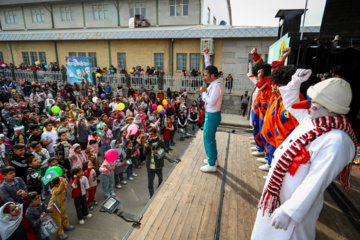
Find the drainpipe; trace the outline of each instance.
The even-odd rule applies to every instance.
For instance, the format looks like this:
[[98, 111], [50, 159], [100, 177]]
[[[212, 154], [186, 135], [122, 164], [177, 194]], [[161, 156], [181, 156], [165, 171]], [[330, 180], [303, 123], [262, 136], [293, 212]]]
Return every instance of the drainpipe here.
[[109, 68], [112, 64], [111, 57], [111, 43], [109, 39], [108, 41], [108, 45], [109, 59]]
[[159, 26], [159, 9], [158, 0], [156, 0], [156, 26]]
[[58, 54], [57, 43], [58, 42], [54, 41], [55, 52], [56, 60], [58, 64], [59, 65], [60, 65], [58, 57]]
[[27, 30], [26, 26], [26, 22], [24, 12], [23, 6], [20, 8], [22, 9], [22, 13], [24, 25], [24, 29]]
[[[173, 76], [173, 46], [174, 39], [171, 39], [170, 42], [170, 72], [171, 74], [169, 75]], [[171, 86], [173, 86], [173, 77], [171, 79]]]
[[15, 65], [14, 60], [12, 48], [12, 45], [10, 41], [9, 42], [9, 46], [12, 60], [12, 64]]
[[83, 21], [83, 27], [86, 28], [86, 22], [85, 15], [84, 6], [84, 2], [82, 2], [82, 7]]

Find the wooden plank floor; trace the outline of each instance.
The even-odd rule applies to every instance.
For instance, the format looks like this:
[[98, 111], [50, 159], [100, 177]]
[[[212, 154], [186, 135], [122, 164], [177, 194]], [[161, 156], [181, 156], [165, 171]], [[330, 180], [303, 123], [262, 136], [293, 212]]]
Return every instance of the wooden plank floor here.
[[[135, 227], [128, 238], [136, 240], [143, 239], [214, 239], [217, 221], [223, 176], [229, 133], [218, 132], [216, 137], [217, 141], [220, 167], [217, 173], [205, 174], [198, 169], [204, 165], [203, 161], [206, 157], [203, 142], [203, 132], [199, 131], [182, 158], [181, 162], [174, 169], [168, 178], [163, 184], [144, 214], [140, 226]], [[266, 173], [257, 168], [261, 165], [251, 154], [249, 139], [250, 134], [230, 134], [227, 172], [226, 177], [220, 228], [220, 239], [250, 239], [257, 211], [257, 206], [264, 183], [263, 177]], [[325, 195], [325, 203], [317, 225], [317, 239], [359, 239], [358, 234], [349, 221], [327, 193]]]

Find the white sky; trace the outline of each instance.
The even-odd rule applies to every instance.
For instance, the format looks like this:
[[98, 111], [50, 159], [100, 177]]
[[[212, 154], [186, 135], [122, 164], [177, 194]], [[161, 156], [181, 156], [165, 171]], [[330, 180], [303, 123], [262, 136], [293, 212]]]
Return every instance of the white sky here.
[[[235, 26], [278, 26], [279, 18], [274, 18], [279, 9], [304, 9], [306, 0], [231, 0], [232, 16], [232, 24]], [[305, 26], [320, 26], [325, 6], [326, 0], [308, 0], [307, 11], [306, 15]]]

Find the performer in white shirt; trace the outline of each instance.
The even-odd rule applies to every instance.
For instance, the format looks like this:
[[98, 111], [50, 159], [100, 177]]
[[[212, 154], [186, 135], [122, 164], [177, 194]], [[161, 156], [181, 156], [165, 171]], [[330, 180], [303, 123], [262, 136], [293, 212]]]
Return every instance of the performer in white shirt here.
[[352, 96], [350, 85], [345, 80], [338, 78], [332, 78], [321, 82], [307, 89], [308, 100], [299, 103], [299, 91], [301, 83], [307, 80], [311, 74], [311, 70], [298, 69], [287, 86], [279, 87], [285, 108], [296, 118], [299, 124], [287, 138], [276, 150], [260, 201], [257, 215], [251, 238], [253, 240], [274, 239], [291, 240], [315, 239], [316, 223], [322, 208], [324, 199], [324, 191], [337, 175], [341, 172], [341, 179], [345, 188], [349, 187], [351, 163], [355, 155], [355, 146], [357, 141], [354, 133], [344, 114], [348, 113]]
[[202, 99], [205, 103], [205, 121], [203, 131], [205, 149], [208, 159], [203, 160], [207, 165], [200, 168], [201, 171], [206, 172], [216, 172], [217, 168], [217, 159], [218, 155], [217, 150], [216, 141], [215, 137], [217, 128], [221, 121], [221, 110], [222, 100], [224, 92], [224, 87], [222, 82], [218, 78], [218, 69], [214, 66], [210, 64], [210, 57], [208, 54], [208, 50], [206, 47], [204, 50], [204, 58], [206, 67], [204, 73], [204, 78], [209, 85], [208, 88], [204, 86], [200, 87], [200, 92]]

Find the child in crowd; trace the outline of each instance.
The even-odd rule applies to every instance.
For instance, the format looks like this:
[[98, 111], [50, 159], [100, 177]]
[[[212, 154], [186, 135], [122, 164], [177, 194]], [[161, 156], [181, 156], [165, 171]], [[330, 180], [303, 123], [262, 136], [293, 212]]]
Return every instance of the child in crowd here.
[[[31, 156], [26, 159], [27, 166], [28, 165], [29, 166], [27, 171], [26, 182], [27, 188], [31, 193], [31, 191], [35, 191], [40, 194], [41, 194], [42, 186], [42, 178], [40, 174], [38, 173], [40, 166], [40, 161], [35, 156]], [[42, 200], [44, 200], [45, 199], [42, 195]]]
[[87, 158], [84, 152], [83, 153], [80, 144], [77, 143], [73, 145], [73, 146], [70, 150], [70, 154], [69, 156], [72, 163], [72, 168], [79, 167], [82, 169], [83, 163], [87, 161]]
[[194, 134], [196, 133], [197, 123], [199, 119], [198, 116], [198, 112], [197, 112], [195, 107], [193, 104], [192, 107], [188, 117], [189, 123], [190, 121], [189, 134], [193, 134], [192, 133], [193, 130]]
[[44, 139], [43, 144], [47, 149], [49, 153], [50, 157], [54, 157], [55, 155], [54, 145], [58, 138], [58, 135], [56, 131], [54, 129], [53, 131], [53, 126], [52, 122], [45, 122], [44, 126], [45, 128], [45, 132], [43, 133], [42, 134], [41, 138]]
[[126, 158], [127, 160], [131, 160], [132, 163], [128, 165], [128, 167], [126, 171], [127, 175], [127, 178], [132, 181], [134, 179], [132, 178], [137, 176], [137, 174], [133, 172], [133, 167], [136, 163], [135, 162], [135, 157], [137, 154], [135, 149], [133, 145], [133, 141], [131, 140], [127, 140], [126, 145], [125, 154], [126, 152]]
[[89, 213], [89, 210], [86, 202], [89, 195], [90, 194], [86, 191], [90, 188], [89, 183], [87, 178], [83, 176], [83, 174], [82, 167], [74, 167], [72, 170], [72, 178], [70, 184], [71, 184], [72, 192], [72, 198], [74, 198], [74, 202], [78, 220], [79, 220], [79, 224], [82, 225], [85, 223], [84, 218], [87, 219], [92, 217], [92, 214]]
[[7, 148], [3, 138], [0, 138], [0, 168], [2, 168], [6, 166], [5, 164], [6, 154], [6, 149], [7, 151], [6, 147]]
[[89, 137], [87, 148], [91, 147], [92, 148], [93, 148], [96, 154], [97, 157], [99, 154], [99, 143], [101, 140], [101, 139], [97, 132], [94, 131], [91, 135], [87, 136]]
[[26, 191], [19, 189], [17, 193], [18, 198], [21, 199], [18, 203], [10, 201], [5, 203], [0, 209], [1, 214], [0, 215], [0, 230], [1, 228], [0, 234], [2, 239], [19, 240], [38, 240], [38, 237], [34, 231], [30, 225], [29, 227], [29, 222], [25, 214], [30, 203], [29, 197]]
[[14, 134], [12, 136], [11, 141], [13, 145], [20, 143], [21, 144], [27, 144], [27, 139], [26, 135], [22, 133], [22, 132], [24, 128], [24, 126], [16, 126], [12, 129], [14, 129]]
[[110, 149], [110, 142], [113, 136], [111, 131], [105, 123], [102, 127], [101, 130], [106, 133], [101, 137], [101, 144], [102, 158], [100, 159], [104, 159], [104, 155], [106, 151]]
[[126, 140], [124, 137], [120, 145], [120, 139], [118, 139], [112, 140], [111, 145], [111, 149], [115, 149], [118, 153], [118, 158], [116, 161], [118, 165], [120, 162], [120, 165], [115, 167], [114, 171], [115, 187], [119, 189], [121, 188], [120, 182], [121, 184], [125, 184], [127, 183], [124, 178], [123, 174], [126, 170], [127, 168], [125, 165], [126, 158], [125, 149]]
[[186, 116], [185, 116], [183, 111], [180, 111], [180, 115], [178, 119], [178, 128], [180, 139], [180, 141], [184, 141], [184, 136], [186, 135], [184, 135], [186, 131], [187, 120]]
[[114, 171], [115, 167], [120, 165], [122, 163], [116, 162], [117, 161], [110, 163], [105, 158], [99, 170], [102, 174], [102, 185], [105, 196], [105, 198], [106, 198], [111, 195], [113, 196], [117, 195], [114, 192], [113, 187], [114, 175]]
[[143, 154], [143, 151], [144, 145], [146, 141], [146, 137], [145, 132], [143, 132], [141, 131], [139, 136], [137, 140], [136, 141], [136, 146], [137, 157], [136, 155], [137, 167], [140, 168], [141, 168], [140, 165], [143, 165], [146, 158]]
[[120, 137], [120, 132], [121, 126], [119, 120], [115, 119], [117, 120], [114, 120], [113, 124], [112, 129], [113, 138], [115, 139], [119, 139]]
[[52, 188], [51, 193], [52, 195], [48, 205], [50, 207], [54, 207], [55, 209], [56, 210], [48, 214], [51, 216], [58, 228], [56, 232], [57, 238], [61, 240], [66, 239], [67, 239], [67, 235], [63, 232], [65, 231], [69, 231], [74, 229], [74, 226], [69, 224], [68, 217], [66, 211], [67, 198], [65, 197], [66, 193], [66, 188], [68, 183], [64, 177], [60, 176], [55, 178], [54, 178], [51, 183], [53, 187]]
[[99, 203], [95, 200], [95, 196], [97, 187], [97, 180], [96, 171], [94, 170], [94, 166], [92, 162], [91, 161], [87, 161], [83, 164], [83, 168], [84, 176], [88, 179], [89, 185], [89, 189], [87, 189], [88, 194], [87, 203], [88, 206], [91, 211], [93, 209], [93, 205], [97, 205]]
[[199, 108], [200, 113], [199, 111], [198, 126], [199, 128], [203, 127], [205, 116], [205, 112], [203, 108]]
[[53, 167], [57, 166], [61, 168], [63, 172], [63, 177], [67, 178], [66, 177], [66, 173], [69, 171], [66, 169], [61, 165], [59, 165], [57, 158], [53, 157], [51, 157], [48, 161], [48, 165], [49, 167]]
[[166, 120], [165, 126], [165, 130], [163, 136], [163, 138], [165, 146], [165, 151], [168, 152], [169, 150], [173, 150], [170, 147], [170, 143], [174, 129], [170, 118], [165, 118]]
[[59, 132], [58, 135], [59, 138], [56, 141], [54, 145], [54, 147], [56, 154], [55, 158], [56, 157], [60, 165], [62, 165], [67, 171], [67, 176], [70, 180], [71, 174], [70, 155], [70, 151], [71, 145], [67, 140], [67, 133], [65, 132]]
[[171, 122], [173, 126], [174, 130], [173, 130], [170, 142], [171, 146], [174, 146], [175, 145], [174, 138], [175, 133], [177, 129], [176, 119], [174, 115], [172, 115], [171, 118]]
[[80, 118], [77, 123], [79, 137], [78, 140], [81, 147], [81, 150], [85, 150], [87, 148], [88, 142], [88, 137], [92, 132], [91, 127], [94, 125], [86, 125], [86, 122], [82, 115], [80, 115]]
[[29, 206], [26, 211], [26, 216], [29, 223], [38, 237], [39, 239], [48, 240], [50, 239], [48, 238], [42, 238], [40, 231], [41, 224], [43, 217], [47, 216], [47, 214], [53, 212], [54, 208], [48, 208], [45, 203], [43, 203], [41, 198], [38, 192], [29, 192], [28, 196], [29, 196], [30, 203]]
[[[42, 146], [40, 142], [32, 142], [29, 146], [33, 149], [32, 153], [40, 162], [40, 164], [41, 176], [44, 177], [45, 173], [48, 168], [48, 161], [50, 157], [48, 150], [46, 148], [42, 148]], [[50, 194], [49, 187], [49, 185], [47, 185], [45, 191], [46, 189], [46, 194]]]
[[[91, 161], [91, 162], [96, 173], [97, 178], [100, 174], [99, 168], [100, 164], [98, 159], [98, 155], [96, 153], [94, 148], [90, 147], [88, 147], [85, 152], [89, 161]], [[101, 180], [97, 180], [98, 183]]]
[[0, 187], [0, 195], [1, 199], [5, 202], [12, 202], [16, 204], [20, 204], [22, 203], [22, 199], [21, 195], [18, 194], [20, 190], [24, 190], [22, 191], [28, 192], [27, 186], [26, 185], [22, 178], [16, 176], [15, 172], [15, 168], [11, 166], [8, 166], [0, 170], [2, 176], [3, 176], [4, 180]]

